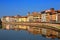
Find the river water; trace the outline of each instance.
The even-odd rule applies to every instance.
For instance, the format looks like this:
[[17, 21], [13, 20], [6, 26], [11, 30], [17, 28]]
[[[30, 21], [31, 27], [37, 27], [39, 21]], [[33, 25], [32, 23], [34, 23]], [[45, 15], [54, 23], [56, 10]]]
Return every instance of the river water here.
[[47, 38], [39, 34], [35, 34], [28, 32], [30, 31], [24, 30], [18, 30], [20, 31], [12, 30], [4, 30], [0, 29], [0, 40], [60, 40], [60, 39], [56, 38], [55, 39], [49, 38]]

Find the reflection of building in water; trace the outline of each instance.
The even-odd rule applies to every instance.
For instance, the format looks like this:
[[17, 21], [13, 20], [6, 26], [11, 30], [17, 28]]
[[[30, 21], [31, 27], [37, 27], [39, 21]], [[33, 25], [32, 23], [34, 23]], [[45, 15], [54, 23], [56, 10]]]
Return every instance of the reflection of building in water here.
[[17, 29], [17, 30], [21, 29], [25, 29], [25, 31], [28, 27], [29, 29], [29, 26], [19, 25], [8, 24], [4, 24], [4, 29], [9, 29], [7, 30], [12, 29]]
[[51, 36], [58, 37], [59, 36], [60, 38], [59, 34], [60, 36], [60, 33], [56, 31], [51, 29], [41, 28], [33, 27], [29, 27], [28, 31], [31, 33], [36, 34], [41, 34], [46, 36], [47, 37], [53, 37]]
[[41, 34], [46, 36], [49, 37], [52, 35], [54, 35], [56, 37], [57, 36], [58, 37], [59, 36], [60, 38], [60, 33], [54, 30], [46, 28], [43, 28], [39, 26], [34, 27], [36, 26], [30, 26], [22, 25], [18, 24], [20, 25], [16, 24], [15, 25], [11, 24], [4, 24], [4, 28], [7, 29], [18, 29], [16, 30], [20, 29], [18, 30], [24, 29], [22, 30], [27, 30], [31, 33], [36, 34]]
[[58, 36], [58, 32], [50, 29], [47, 29], [46, 35], [49, 37], [52, 36], [57, 37]]
[[34, 34], [42, 34], [41, 28], [33, 27], [29, 27], [28, 31]]
[[47, 29], [43, 28], [42, 29], [42, 34], [46, 35]]
[[58, 35], [60, 39], [60, 31], [58, 34]]

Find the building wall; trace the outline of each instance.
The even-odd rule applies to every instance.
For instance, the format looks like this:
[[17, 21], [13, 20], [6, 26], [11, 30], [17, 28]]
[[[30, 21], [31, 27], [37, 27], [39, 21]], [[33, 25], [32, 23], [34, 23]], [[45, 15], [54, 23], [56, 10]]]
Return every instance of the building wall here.
[[50, 22], [50, 14], [48, 12], [46, 15], [46, 22]]
[[44, 13], [45, 14], [41, 14], [41, 22], [46, 22], [46, 14]]
[[59, 23], [60, 21], [60, 13], [58, 13], [58, 19], [57, 17]]
[[27, 18], [19, 18], [19, 22], [27, 22]]
[[2, 22], [9, 22], [9, 17], [3, 17], [1, 18]]
[[19, 18], [17, 17], [15, 17], [15, 22], [19, 22]]
[[58, 17], [58, 12], [56, 15], [56, 21], [57, 23], [59, 18]]
[[5, 18], [3, 16], [1, 19], [2, 22], [5, 22]]
[[33, 15], [32, 17], [31, 15], [27, 17], [27, 21], [29, 22], [33, 22]]
[[21, 22], [21, 18], [19, 18], [19, 22]]
[[56, 20], [56, 14], [53, 14], [51, 20]]
[[41, 15], [39, 14], [35, 16], [33, 16], [33, 21], [36, 22], [40, 22], [41, 20]]
[[9, 22], [10, 21], [10, 17], [6, 17], [6, 22]]
[[27, 18], [22, 18], [21, 21], [26, 22], [27, 22]]
[[15, 18], [14, 17], [10, 17], [10, 22], [15, 22]]
[[54, 14], [50, 15], [50, 22], [55, 23], [58, 21], [58, 14]]

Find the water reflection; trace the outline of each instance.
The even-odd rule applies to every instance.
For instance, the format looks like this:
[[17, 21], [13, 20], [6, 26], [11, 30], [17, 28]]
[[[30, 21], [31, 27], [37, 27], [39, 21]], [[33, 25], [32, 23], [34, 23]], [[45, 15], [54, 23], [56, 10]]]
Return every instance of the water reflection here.
[[53, 37], [52, 38], [60, 37], [60, 32], [50, 29], [43, 28], [33, 27], [29, 27], [28, 31], [31, 33], [36, 34], [42, 34], [42, 36], [49, 38]]
[[[31, 26], [19, 25], [19, 26], [14, 28], [14, 30], [12, 30], [10, 29], [12, 28], [8, 28], [11, 30], [1, 30], [0, 31], [1, 34], [0, 35], [1, 35], [0, 38], [1, 39], [6, 40], [10, 39], [8, 40], [13, 40], [11, 39], [16, 40], [49, 40], [53, 39], [58, 40], [56, 39], [60, 38], [60, 32], [50, 29], [42, 28], [43, 27]], [[6, 29], [7, 29], [7, 28], [6, 27]], [[4, 38], [5, 39], [3, 39], [3, 38]]]
[[[50, 38], [46, 38], [39, 34], [33, 34], [25, 30], [16, 31], [14, 30], [0, 30], [0, 40], [53, 40]], [[58, 40], [56, 37], [55, 40]]]

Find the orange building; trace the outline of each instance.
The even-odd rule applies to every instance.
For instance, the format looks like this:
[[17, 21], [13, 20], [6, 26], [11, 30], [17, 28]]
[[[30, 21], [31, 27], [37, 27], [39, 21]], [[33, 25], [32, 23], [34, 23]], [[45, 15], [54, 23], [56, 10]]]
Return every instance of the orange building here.
[[46, 22], [50, 22], [50, 14], [48, 13], [46, 13]]

